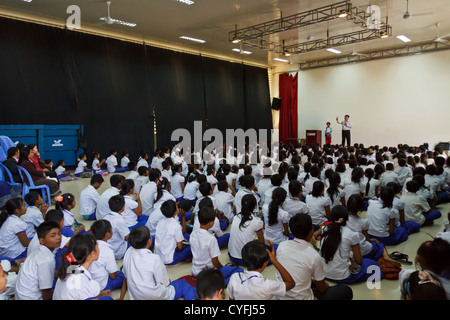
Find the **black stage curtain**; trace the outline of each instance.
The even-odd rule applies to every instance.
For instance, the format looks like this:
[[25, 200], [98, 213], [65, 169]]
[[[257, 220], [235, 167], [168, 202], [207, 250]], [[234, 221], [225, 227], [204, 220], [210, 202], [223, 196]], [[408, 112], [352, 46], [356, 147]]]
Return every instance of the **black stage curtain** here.
[[141, 150], [151, 153], [154, 148], [153, 111], [155, 111], [157, 124], [157, 146], [172, 146], [171, 136], [174, 129], [183, 128], [188, 130], [194, 143], [194, 121], [202, 121], [202, 131], [208, 128], [216, 128], [220, 130], [241, 128], [270, 129], [272, 125], [267, 70], [209, 58], [67, 30], [8, 19], [0, 17], [0, 86], [1, 124], [84, 124], [88, 156], [93, 151], [98, 151], [106, 159], [111, 148], [117, 149], [120, 160], [122, 150], [127, 149], [132, 159], [136, 159]]
[[201, 62], [201, 57], [199, 56], [152, 47], [147, 47], [147, 55], [149, 79], [152, 97], [152, 103], [155, 109], [156, 117], [158, 146], [171, 146], [176, 143], [170, 140], [174, 130], [183, 128], [188, 130], [191, 134], [192, 146], [194, 142], [194, 121], [201, 121], [204, 127], [205, 119], [205, 111]]
[[242, 81], [243, 77], [243, 68], [242, 64], [225, 62], [209, 58], [203, 58], [204, 81], [205, 95], [205, 101], [207, 112], [207, 128], [213, 128], [221, 130], [225, 140], [226, 129], [233, 129], [244, 128], [245, 124], [245, 112], [244, 89]]

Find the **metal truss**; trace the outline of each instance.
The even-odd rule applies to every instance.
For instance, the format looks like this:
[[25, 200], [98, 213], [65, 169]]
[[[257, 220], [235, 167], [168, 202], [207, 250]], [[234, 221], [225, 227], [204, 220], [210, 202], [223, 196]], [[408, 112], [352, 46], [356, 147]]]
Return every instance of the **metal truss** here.
[[389, 49], [380, 50], [364, 53], [362, 51], [360, 55], [348, 55], [334, 58], [330, 58], [306, 62], [299, 64], [299, 70], [306, 70], [353, 63], [369, 61], [397, 57], [413, 55], [446, 50], [450, 50], [450, 46], [444, 43], [432, 41], [434, 42], [426, 42], [415, 45]]
[[365, 29], [358, 31], [315, 40], [290, 45], [286, 46], [282, 44], [264, 39], [260, 39], [249, 41], [242, 43], [248, 46], [263, 49], [281, 54], [288, 52], [292, 54], [306, 53], [307, 52], [346, 45], [371, 40], [380, 39], [383, 35], [392, 36], [392, 28], [387, 25], [385, 30]]
[[[379, 21], [379, 28], [375, 29], [371, 26], [367, 26], [367, 20], [371, 15], [357, 7], [352, 5], [351, 1], [347, 0], [326, 6], [263, 23], [229, 32], [229, 40], [233, 42], [240, 42], [245, 45], [279, 53], [283, 53], [287, 51], [291, 54], [301, 53], [337, 46], [377, 39], [384, 35], [392, 35], [392, 28], [385, 23]], [[322, 22], [329, 21], [336, 19], [344, 19], [352, 22], [362, 27], [362, 30], [354, 32], [302, 43], [294, 44], [287, 46], [267, 39], [269, 35], [289, 30], [303, 27]], [[339, 17], [340, 13], [346, 13], [345, 18]]]

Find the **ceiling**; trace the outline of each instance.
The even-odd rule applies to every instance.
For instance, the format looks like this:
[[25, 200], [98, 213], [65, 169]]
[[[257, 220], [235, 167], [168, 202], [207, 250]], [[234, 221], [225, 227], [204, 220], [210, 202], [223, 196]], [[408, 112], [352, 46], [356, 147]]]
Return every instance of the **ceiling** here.
[[[250, 54], [242, 54], [231, 50], [241, 45], [229, 42], [229, 32], [238, 29], [303, 12], [339, 2], [338, 0], [195, 0], [194, 4], [188, 5], [172, 0], [111, 0], [111, 18], [137, 23], [134, 28], [116, 24], [110, 25], [100, 22], [99, 18], [107, 15], [106, 1], [100, 0], [34, 0], [27, 2], [20, 0], [0, 0], [0, 14], [56, 24], [64, 25], [70, 14], [65, 12], [70, 5], [79, 5], [81, 12], [81, 28], [104, 34], [113, 34], [126, 38], [160, 44], [167, 47], [184, 48], [191, 52], [218, 56], [240, 61], [267, 66], [275, 66], [281, 63], [272, 59], [280, 54], [256, 48], [249, 48], [243, 45], [241, 49], [253, 52]], [[407, 0], [353, 0], [352, 4], [365, 10], [368, 5], [378, 5], [381, 9], [382, 22], [388, 17], [388, 23], [392, 28], [392, 36], [385, 39], [378, 39], [339, 47], [343, 54], [349, 54], [353, 51], [364, 52], [393, 48], [406, 45], [395, 36], [403, 34], [413, 40], [408, 44], [415, 44], [426, 41], [432, 41], [438, 32], [440, 36], [450, 34], [450, 0], [409, 0], [410, 19], [403, 19], [407, 4]], [[330, 36], [359, 30], [362, 28], [349, 21], [337, 19], [327, 22], [316, 23], [311, 26], [270, 35], [270, 40], [279, 42], [283, 40], [288, 44], [305, 41], [310, 33], [315, 39], [326, 38], [327, 28]], [[318, 50], [291, 56], [291, 63], [323, 59], [336, 55], [325, 50]], [[182, 35], [205, 40], [202, 44], [180, 39]], [[435, 28], [438, 22], [439, 29]]]

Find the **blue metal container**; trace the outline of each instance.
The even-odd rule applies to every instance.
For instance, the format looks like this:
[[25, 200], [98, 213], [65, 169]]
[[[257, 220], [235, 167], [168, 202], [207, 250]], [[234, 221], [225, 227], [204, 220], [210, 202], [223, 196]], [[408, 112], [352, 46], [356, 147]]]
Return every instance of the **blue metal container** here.
[[15, 144], [22, 143], [26, 145], [31, 144], [37, 144], [40, 154], [42, 160], [51, 159], [54, 165], [60, 160], [64, 160], [66, 166], [75, 166], [77, 161], [78, 155], [85, 150], [79, 147], [79, 143], [80, 137], [84, 135], [84, 129], [83, 125], [0, 125], [0, 135], [8, 136]]

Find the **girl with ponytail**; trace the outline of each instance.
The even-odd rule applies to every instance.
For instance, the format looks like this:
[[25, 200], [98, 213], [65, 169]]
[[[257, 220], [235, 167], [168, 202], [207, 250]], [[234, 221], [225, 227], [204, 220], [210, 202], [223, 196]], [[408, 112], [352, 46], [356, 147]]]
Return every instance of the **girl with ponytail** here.
[[241, 204], [241, 211], [237, 213], [231, 224], [230, 233], [230, 237], [228, 245], [228, 254], [232, 262], [241, 266], [245, 266], [242, 257], [241, 251], [245, 244], [253, 240], [257, 237], [260, 242], [264, 242], [264, 236], [263, 232], [264, 223], [260, 218], [254, 215], [254, 211], [257, 205], [256, 199], [253, 194], [247, 194], [242, 197]]
[[143, 215], [141, 199], [140, 198], [139, 193], [135, 193], [135, 185], [133, 179], [126, 179], [121, 183], [121, 188], [119, 193], [124, 197], [125, 204], [125, 208], [121, 215], [125, 221], [127, 226], [130, 230], [139, 225], [145, 225], [149, 216]]
[[72, 237], [69, 242], [68, 247], [66, 252], [60, 256], [61, 261], [56, 273], [57, 280], [53, 295], [53, 300], [80, 300], [107, 299], [112, 300], [111, 296], [111, 290], [106, 290], [102, 291], [98, 282], [94, 280], [88, 270], [90, 266], [93, 262], [98, 260], [99, 254], [98, 244], [94, 236], [88, 232], [83, 234], [78, 234]]
[[272, 195], [272, 199], [270, 203], [263, 206], [262, 211], [264, 216], [265, 230], [264, 236], [266, 240], [270, 239], [274, 244], [277, 247], [280, 242], [287, 240], [290, 234], [288, 226], [289, 221], [290, 217], [289, 213], [282, 208], [282, 206], [287, 197], [287, 193], [285, 189], [280, 187], [274, 189]]
[[366, 281], [370, 277], [375, 277], [374, 280], [381, 281], [381, 270], [377, 262], [372, 260], [363, 258], [361, 254], [359, 234], [351, 230], [346, 225], [349, 217], [347, 207], [339, 205], [331, 209], [330, 216], [332, 223], [315, 233], [316, 238], [320, 237], [321, 241], [320, 254], [323, 259], [324, 264], [324, 274], [326, 279], [338, 283], [344, 283], [348, 284]]
[[16, 260], [20, 260], [26, 258], [27, 254], [27, 248], [30, 242], [26, 235], [27, 223], [21, 220], [20, 217], [26, 213], [26, 207], [22, 198], [19, 197], [8, 200], [3, 211], [0, 212], [0, 258], [8, 260], [12, 263]]
[[64, 227], [70, 228], [76, 234], [85, 231], [85, 226], [77, 222], [73, 214], [71, 211], [76, 205], [75, 197], [71, 193], [66, 193], [56, 197], [55, 208], [62, 211], [64, 215]]

